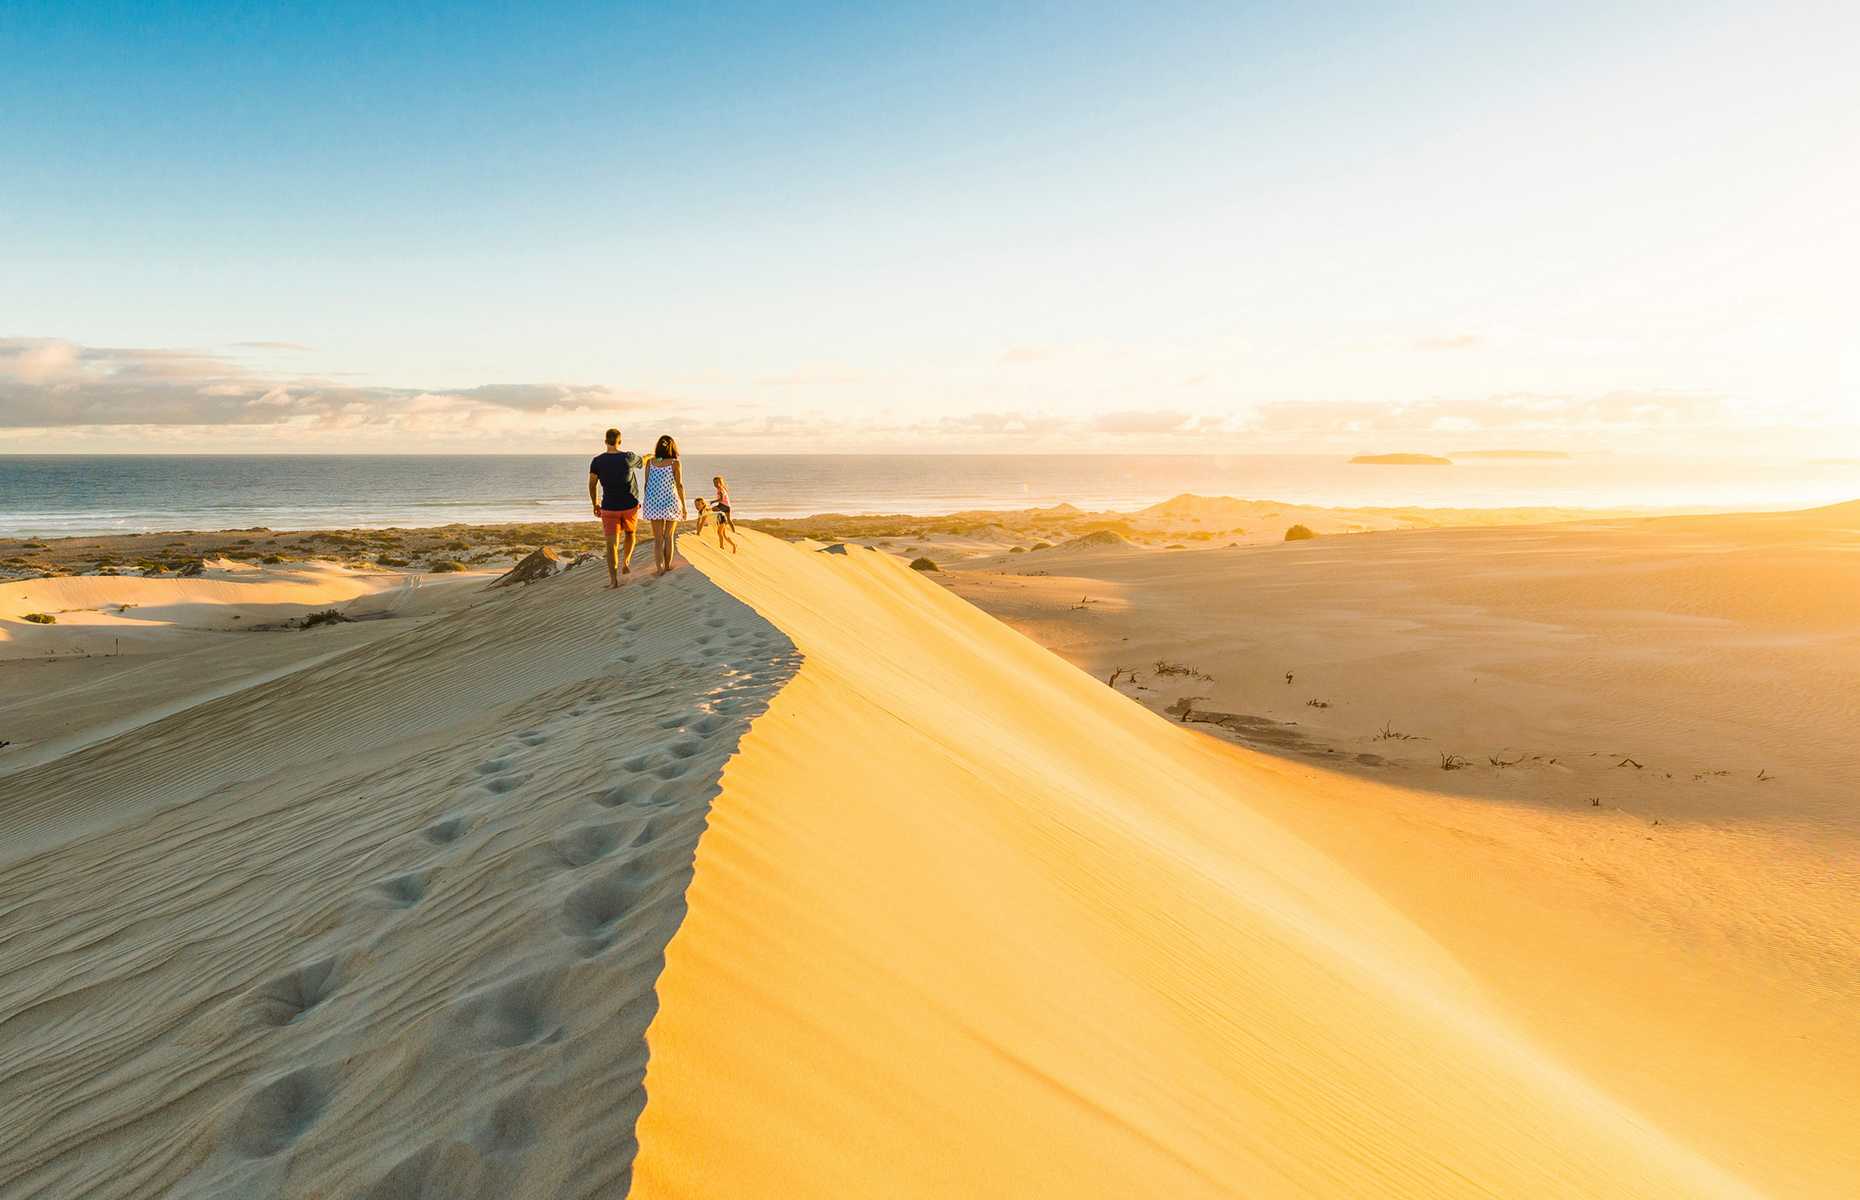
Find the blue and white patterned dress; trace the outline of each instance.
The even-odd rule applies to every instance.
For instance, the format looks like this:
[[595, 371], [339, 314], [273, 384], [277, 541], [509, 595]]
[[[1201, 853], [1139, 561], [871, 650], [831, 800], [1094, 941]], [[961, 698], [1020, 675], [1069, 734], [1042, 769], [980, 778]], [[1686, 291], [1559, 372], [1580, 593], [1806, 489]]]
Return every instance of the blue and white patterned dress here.
[[645, 492], [641, 516], [647, 520], [679, 520], [680, 515], [673, 468], [649, 462], [646, 469]]

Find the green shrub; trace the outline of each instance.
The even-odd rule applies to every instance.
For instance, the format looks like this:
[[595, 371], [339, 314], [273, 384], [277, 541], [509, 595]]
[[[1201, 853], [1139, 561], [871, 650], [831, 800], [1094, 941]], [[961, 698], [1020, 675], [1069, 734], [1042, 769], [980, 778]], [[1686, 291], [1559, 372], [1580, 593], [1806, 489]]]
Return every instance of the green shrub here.
[[44, 613], [28, 613], [23, 615], [23, 620], [33, 623], [48, 625], [56, 623], [56, 618], [52, 615]]
[[920, 557], [915, 559], [909, 564], [911, 569], [926, 572], [936, 572], [940, 570], [936, 563], [927, 557]]
[[1314, 539], [1318, 536], [1314, 531], [1302, 524], [1294, 524], [1285, 533], [1284, 540], [1288, 542], [1293, 541]]
[[465, 571], [466, 567], [460, 562], [449, 560], [433, 560], [427, 564], [427, 570], [432, 573], [451, 573]]
[[300, 623], [301, 628], [307, 629], [326, 624], [349, 623], [352, 619], [336, 609], [329, 609], [307, 614]]

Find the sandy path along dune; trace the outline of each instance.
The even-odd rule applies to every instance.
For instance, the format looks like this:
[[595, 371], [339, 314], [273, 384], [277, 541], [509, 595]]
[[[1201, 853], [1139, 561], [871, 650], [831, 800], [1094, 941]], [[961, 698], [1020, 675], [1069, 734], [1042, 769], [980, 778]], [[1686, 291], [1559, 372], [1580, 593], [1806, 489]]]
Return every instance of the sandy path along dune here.
[[524, 588], [482, 594], [476, 603], [0, 779], [0, 1196], [601, 1197], [625, 1192], [660, 949], [679, 919], [691, 855], [719, 769], [745, 727], [792, 671], [791, 647], [776, 631], [693, 570], [610, 594], [588, 569]]
[[635, 1180], [637, 1195], [1398, 1196], [1498, 1195], [1723, 1196], [1750, 1194], [1741, 1182], [1596, 1089], [1520, 1033], [1434, 941], [1329, 859], [1260, 814], [1252, 790], [1286, 786], [1272, 771], [1142, 709], [876, 551], [820, 553], [749, 534], [738, 557], [694, 546], [697, 564], [791, 637], [805, 661], [728, 765], [660, 984]]

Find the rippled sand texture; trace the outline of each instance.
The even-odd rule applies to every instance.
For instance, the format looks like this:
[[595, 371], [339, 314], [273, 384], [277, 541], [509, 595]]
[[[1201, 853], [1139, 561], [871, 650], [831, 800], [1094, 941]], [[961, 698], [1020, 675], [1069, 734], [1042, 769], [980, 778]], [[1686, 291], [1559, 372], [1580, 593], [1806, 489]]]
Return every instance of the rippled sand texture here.
[[610, 593], [594, 567], [529, 587], [485, 593], [455, 611], [171, 712], [0, 781], [0, 1196], [596, 1196], [625, 1193], [661, 950], [682, 915], [691, 859], [724, 760], [795, 667], [788, 640], [693, 569]]

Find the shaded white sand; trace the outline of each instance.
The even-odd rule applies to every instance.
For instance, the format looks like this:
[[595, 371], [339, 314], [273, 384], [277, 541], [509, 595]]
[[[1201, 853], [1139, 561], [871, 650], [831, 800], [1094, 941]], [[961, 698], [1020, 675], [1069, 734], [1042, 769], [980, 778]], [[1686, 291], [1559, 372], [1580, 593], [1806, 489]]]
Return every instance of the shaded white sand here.
[[266, 681], [230, 690], [0, 780], [0, 1196], [596, 1197], [625, 1192], [659, 949], [683, 912], [680, 896], [717, 773], [744, 728], [793, 669], [784, 639], [694, 571], [609, 593], [591, 569], [529, 587], [488, 593], [431, 620], [375, 623], [392, 631]]
[[1586, 1082], [1514, 1024], [1432, 939], [1338, 865], [1264, 815], [1253, 794], [1286, 783], [1233, 751], [1147, 712], [876, 551], [824, 554], [750, 535], [738, 557], [693, 548], [699, 565], [793, 639], [806, 660], [729, 764], [660, 986], [636, 1174], [638, 1196], [1747, 1195], [1737, 1178]]

